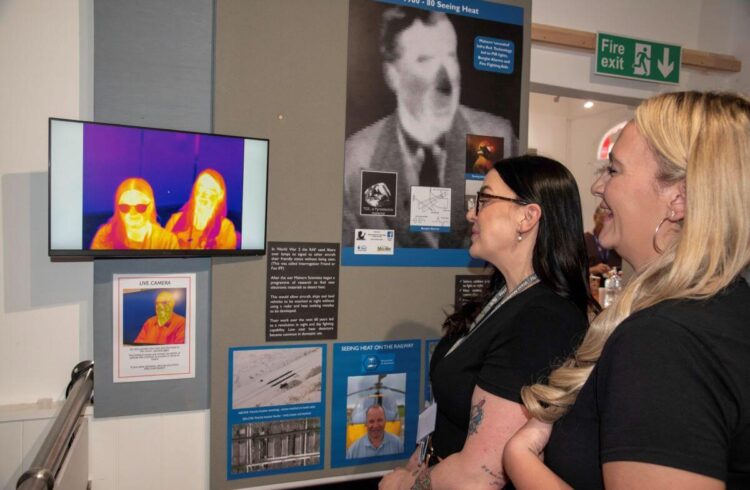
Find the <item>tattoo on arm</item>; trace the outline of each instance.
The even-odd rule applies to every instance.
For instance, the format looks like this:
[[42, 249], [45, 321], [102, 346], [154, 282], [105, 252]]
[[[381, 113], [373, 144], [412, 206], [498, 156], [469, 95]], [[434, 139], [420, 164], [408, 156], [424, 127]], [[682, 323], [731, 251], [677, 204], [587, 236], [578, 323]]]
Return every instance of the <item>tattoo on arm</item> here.
[[494, 479], [489, 483], [495, 488], [502, 489], [505, 484], [505, 482], [502, 474], [496, 473], [489, 469], [486, 465], [481, 465], [482, 470]]
[[420, 473], [417, 477], [414, 483], [411, 488], [411, 490], [431, 490], [431, 475], [430, 477], [431, 468], [425, 467]]
[[477, 430], [483, 419], [484, 413], [484, 409], [485, 399], [481, 399], [477, 404], [472, 406], [470, 412], [470, 419], [468, 429], [468, 436], [470, 436], [477, 433]]

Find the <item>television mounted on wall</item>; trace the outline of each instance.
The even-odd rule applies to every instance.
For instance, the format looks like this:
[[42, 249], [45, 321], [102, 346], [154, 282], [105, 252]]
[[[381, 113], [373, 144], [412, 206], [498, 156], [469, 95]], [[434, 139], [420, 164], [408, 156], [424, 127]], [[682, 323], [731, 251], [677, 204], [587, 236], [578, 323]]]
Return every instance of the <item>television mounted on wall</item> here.
[[267, 196], [269, 141], [265, 139], [50, 118], [49, 123], [49, 256], [54, 258], [228, 256], [264, 254], [266, 249]]

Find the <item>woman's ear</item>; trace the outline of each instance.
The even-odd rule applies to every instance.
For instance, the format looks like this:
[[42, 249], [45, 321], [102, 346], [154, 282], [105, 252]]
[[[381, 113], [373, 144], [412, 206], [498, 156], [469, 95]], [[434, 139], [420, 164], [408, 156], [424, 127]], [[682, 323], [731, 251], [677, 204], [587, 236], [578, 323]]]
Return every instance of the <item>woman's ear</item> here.
[[541, 208], [536, 202], [522, 206], [522, 219], [519, 225], [519, 230], [522, 234], [528, 232], [536, 226], [541, 218], [542, 212]]
[[669, 217], [669, 221], [676, 222], [681, 220], [684, 218], [687, 204], [686, 201], [686, 184], [685, 180], [676, 183], [671, 186], [668, 191], [670, 194], [669, 208], [674, 214]]

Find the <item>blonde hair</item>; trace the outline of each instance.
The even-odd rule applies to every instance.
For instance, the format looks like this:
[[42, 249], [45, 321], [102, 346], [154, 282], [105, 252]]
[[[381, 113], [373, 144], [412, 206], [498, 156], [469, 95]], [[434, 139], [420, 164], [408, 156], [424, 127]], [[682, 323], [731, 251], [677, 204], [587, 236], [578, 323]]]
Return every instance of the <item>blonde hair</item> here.
[[672, 242], [626, 286], [617, 301], [594, 320], [580, 346], [572, 356], [551, 373], [547, 383], [523, 387], [521, 395], [524, 403], [534, 417], [552, 423], [569, 410], [598, 360], [606, 340], [622, 321], [634, 313], [666, 300], [681, 298], [698, 299], [711, 297], [730, 284], [750, 262], [750, 158], [750, 100], [740, 95], [720, 93], [681, 92], [663, 94], [644, 101], [636, 110], [635, 125], [657, 157], [659, 164], [657, 179], [663, 184], [684, 181], [686, 188], [686, 209], [680, 232]]

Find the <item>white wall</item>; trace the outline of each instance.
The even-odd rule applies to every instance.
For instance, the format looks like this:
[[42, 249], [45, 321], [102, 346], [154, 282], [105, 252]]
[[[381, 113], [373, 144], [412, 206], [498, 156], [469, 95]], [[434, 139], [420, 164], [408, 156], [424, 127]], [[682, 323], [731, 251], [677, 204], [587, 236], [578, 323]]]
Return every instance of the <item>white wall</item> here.
[[[42, 398], [61, 399], [73, 365], [80, 360], [92, 358], [92, 266], [88, 263], [51, 263], [46, 255], [46, 207], [47, 117], [92, 118], [92, 0], [1, 0], [0, 5], [0, 200], [2, 259], [0, 271], [0, 405], [28, 404]], [[750, 85], [750, 51], [747, 27], [750, 23], [750, 3], [743, 0], [565, 0], [535, 0], [532, 15], [533, 22], [591, 31], [604, 31], [680, 44], [687, 48], [731, 54], [742, 59], [745, 70], [738, 75], [685, 69], [681, 88], [747, 90]], [[208, 411], [189, 413], [97, 420], [91, 426], [91, 473], [95, 489], [166, 488], [208, 488]], [[645, 97], [672, 87], [592, 76], [591, 55], [535, 45], [532, 49], [531, 82], [631, 97]], [[0, 411], [0, 488], [15, 488], [14, 482], [49, 423], [46, 413], [19, 418], [20, 409], [6, 408]], [[557, 151], [562, 144], [558, 135], [545, 134], [530, 142], [543, 153]], [[589, 121], [570, 126], [584, 131]], [[571, 153], [568, 161], [588, 161]], [[562, 122], [549, 120], [551, 126], [559, 127]], [[581, 151], [589, 144], [581, 141]]]
[[[0, 442], [0, 489], [13, 489], [21, 472], [29, 465], [51, 423], [55, 410], [38, 408], [35, 404], [40, 399], [61, 400], [73, 366], [80, 360], [93, 358], [93, 326], [92, 322], [93, 268], [91, 263], [51, 263], [47, 255], [47, 121], [50, 116], [92, 120], [93, 0], [4, 0], [0, 2], [0, 199], [2, 258], [0, 265]], [[209, 411], [90, 420], [90, 473], [94, 489], [202, 489], [208, 487]]]
[[78, 1], [72, 0], [55, 2], [32, 0], [28, 1], [7, 1], [0, 3], [0, 64], [3, 74], [0, 78], [0, 165], [2, 191], [2, 256], [0, 293], [0, 405], [30, 402], [45, 397], [60, 398], [72, 368], [81, 357], [91, 356], [91, 323], [92, 269], [91, 264], [51, 264], [46, 255], [46, 221], [47, 117], [78, 117], [85, 102], [80, 93], [83, 69], [80, 57], [80, 30]]
[[675, 86], [617, 79], [593, 74], [593, 52], [567, 50], [541, 45], [533, 45], [531, 56], [531, 81], [579, 90], [633, 97], [645, 98], [657, 93], [682, 89], [750, 91], [750, 38], [747, 27], [750, 23], [750, 2], [742, 0], [534, 0], [532, 8], [532, 22], [592, 32], [605, 32], [680, 45], [685, 48], [731, 55], [742, 59], [744, 72], [739, 74], [700, 70], [682, 67], [680, 86]]
[[[32, 402], [42, 398], [61, 398], [72, 368], [81, 358], [90, 357], [91, 321], [92, 269], [90, 264], [51, 264], [46, 256], [46, 210], [47, 120], [49, 116], [78, 117], [86, 103], [80, 92], [87, 69], [81, 59], [81, 28], [78, 1], [54, 1], [5, 1], [0, 4], [0, 66], [3, 74], [0, 78], [0, 172], [2, 219], [0, 230], [2, 257], [0, 270], [0, 406]], [[22, 420], [5, 409], [0, 425], [0, 488], [14, 488], [22, 463], [29, 464], [29, 454], [38, 447], [50, 421], [31, 413]]]
[[[584, 230], [593, 229], [593, 214], [600, 201], [591, 194], [590, 189], [603, 162], [597, 159], [597, 150], [601, 137], [616, 124], [633, 118], [633, 108], [621, 104], [597, 103], [590, 114], [581, 109], [584, 100], [562, 97], [557, 104], [552, 102], [553, 96], [531, 93], [529, 107], [529, 147], [537, 150], [538, 154], [552, 158], [564, 163], [574, 176], [578, 185], [581, 199]], [[632, 269], [627, 263], [623, 263], [624, 277], [626, 281], [633, 273]]]
[[597, 173], [603, 162], [597, 159], [596, 153], [600, 141], [605, 132], [618, 123], [632, 119], [633, 115], [633, 108], [624, 105], [598, 102], [589, 112], [582, 109], [584, 100], [561, 97], [558, 103], [552, 103], [553, 96], [531, 93], [529, 107], [529, 147], [536, 149], [538, 154], [559, 160], [569, 168], [575, 177], [580, 191], [585, 230], [593, 227], [592, 218], [594, 210], [600, 202], [590, 194], [590, 188], [594, 181]]
[[529, 104], [529, 149], [533, 149], [539, 155], [555, 159], [567, 165], [568, 165], [568, 132], [569, 120], [567, 116], [554, 114], [546, 112], [535, 106], [534, 102], [532, 99]]
[[568, 135], [568, 148], [567, 165], [576, 178], [582, 197], [582, 209], [584, 220], [584, 229], [592, 228], [594, 211], [600, 200], [595, 198], [590, 194], [590, 188], [596, 178], [597, 169], [604, 163], [596, 158], [597, 147], [604, 132], [616, 124], [633, 118], [633, 109], [623, 107], [589, 117], [577, 117], [570, 120]]

